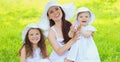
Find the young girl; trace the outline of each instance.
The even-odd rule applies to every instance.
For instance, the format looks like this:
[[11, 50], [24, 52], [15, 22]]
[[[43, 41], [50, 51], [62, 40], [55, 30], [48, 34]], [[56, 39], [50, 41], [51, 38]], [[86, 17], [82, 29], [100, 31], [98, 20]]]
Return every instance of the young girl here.
[[[82, 8], [79, 8], [77, 12], [75, 24], [76, 26], [75, 27], [77, 28], [73, 28], [80, 31], [80, 36], [79, 37], [80, 39], [75, 42], [77, 43], [74, 43], [69, 52], [68, 57], [67, 55], [67, 60], [64, 61], [67, 62], [73, 62], [71, 61], [78, 62], [100, 62], [100, 60], [98, 52], [96, 46], [92, 37], [92, 33], [96, 31], [96, 29], [92, 26], [90, 25], [93, 23], [94, 19], [94, 15], [89, 9], [85, 7], [80, 7]], [[74, 36], [74, 31], [76, 30], [72, 30], [69, 32], [69, 36], [72, 37]], [[77, 26], [79, 27], [76, 27]]]
[[23, 45], [22, 46], [19, 52], [20, 56], [20, 62], [49, 62], [48, 58], [47, 60], [48, 57], [46, 49], [45, 39], [44, 35], [43, 35], [41, 30], [37, 24], [29, 24], [24, 30], [22, 34]]

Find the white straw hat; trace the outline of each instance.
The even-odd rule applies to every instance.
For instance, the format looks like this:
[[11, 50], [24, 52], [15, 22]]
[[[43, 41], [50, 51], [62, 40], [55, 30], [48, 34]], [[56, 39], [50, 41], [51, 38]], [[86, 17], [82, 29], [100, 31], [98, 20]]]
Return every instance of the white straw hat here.
[[89, 11], [91, 16], [89, 22], [88, 23], [90, 26], [93, 22], [95, 18], [94, 14], [87, 8], [86, 7], [82, 7], [78, 9], [76, 13], [75, 22], [74, 21], [75, 25], [77, 24], [78, 26], [79, 22], [77, 21], [77, 17], [78, 15], [77, 14], [81, 12]]
[[39, 27], [43, 30], [44, 30], [44, 31], [46, 34], [45, 36], [47, 37], [47, 32], [50, 27], [49, 19], [48, 18], [47, 13], [49, 8], [53, 6], [60, 6], [63, 10], [65, 13], [66, 18], [65, 16], [66, 21], [67, 20], [70, 20], [74, 15], [74, 13], [76, 9], [75, 4], [71, 3], [71, 4], [60, 5], [56, 2], [55, 1], [52, 1], [48, 2], [45, 8], [44, 12], [41, 17], [40, 21], [38, 23]]
[[28, 33], [29, 29], [34, 28], [39, 28], [40, 29], [38, 25], [39, 24], [35, 24], [33, 23], [28, 25], [27, 25], [25, 29], [23, 30], [22, 35], [22, 40], [24, 44], [25, 42], [25, 38], [27, 34], [27, 31]]

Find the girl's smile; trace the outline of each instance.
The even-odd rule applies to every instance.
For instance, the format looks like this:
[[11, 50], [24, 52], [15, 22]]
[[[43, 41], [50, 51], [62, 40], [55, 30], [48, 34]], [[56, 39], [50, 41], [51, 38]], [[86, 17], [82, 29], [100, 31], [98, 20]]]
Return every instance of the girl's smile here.
[[79, 23], [84, 26], [86, 26], [88, 24], [90, 17], [90, 16], [89, 12], [83, 12], [79, 13], [77, 18]]
[[40, 33], [38, 29], [30, 29], [28, 33], [28, 37], [31, 43], [36, 44], [40, 41]]

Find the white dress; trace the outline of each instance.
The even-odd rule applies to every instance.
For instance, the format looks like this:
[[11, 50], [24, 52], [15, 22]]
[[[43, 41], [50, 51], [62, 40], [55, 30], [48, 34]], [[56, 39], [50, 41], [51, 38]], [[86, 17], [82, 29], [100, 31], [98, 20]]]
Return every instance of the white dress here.
[[[82, 35], [78, 36], [81, 38], [75, 42], [72, 46], [68, 54], [67, 59], [73, 60], [75, 62], [100, 62], [100, 58], [95, 44], [93, 39], [91, 35], [90, 37], [86, 38]], [[84, 32], [88, 30], [90, 31], [94, 31], [93, 32], [97, 30], [92, 26], [89, 25], [87, 26], [82, 27], [82, 29]]]
[[47, 59], [43, 59], [41, 55], [40, 56], [40, 51], [42, 51], [38, 48], [34, 51], [33, 52], [33, 57], [31, 57], [31, 56], [26, 58], [26, 62], [51, 62]]
[[[64, 62], [64, 60], [66, 57], [68, 53], [68, 51], [67, 51], [62, 55], [60, 56], [53, 50], [50, 56], [50, 61], [53, 62]], [[57, 31], [55, 29], [53, 25], [51, 28], [55, 33], [56, 35], [57, 40], [56, 38], [56, 41], [60, 48], [61, 47], [64, 45], [62, 42], [64, 39], [63, 38], [59, 38], [58, 35]]]

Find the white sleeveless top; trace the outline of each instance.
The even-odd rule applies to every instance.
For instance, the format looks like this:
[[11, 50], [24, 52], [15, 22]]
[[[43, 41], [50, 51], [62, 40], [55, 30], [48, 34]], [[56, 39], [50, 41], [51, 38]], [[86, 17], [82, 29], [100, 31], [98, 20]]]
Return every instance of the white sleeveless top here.
[[[66, 57], [68, 53], [68, 51], [64, 53], [64, 54], [60, 56], [53, 50], [50, 56], [50, 61], [53, 62], [64, 62], [64, 60]], [[57, 32], [54, 26], [52, 26], [51, 29], [55, 32], [56, 36], [56, 41], [60, 48], [61, 47], [64, 45], [63, 42], [64, 39], [59, 37]]]
[[41, 53], [39, 52], [41, 52], [40, 48], [37, 48], [37, 49], [33, 51], [33, 57], [31, 57], [31, 56], [26, 58], [26, 62], [49, 62], [49, 60], [47, 59], [43, 59]]

